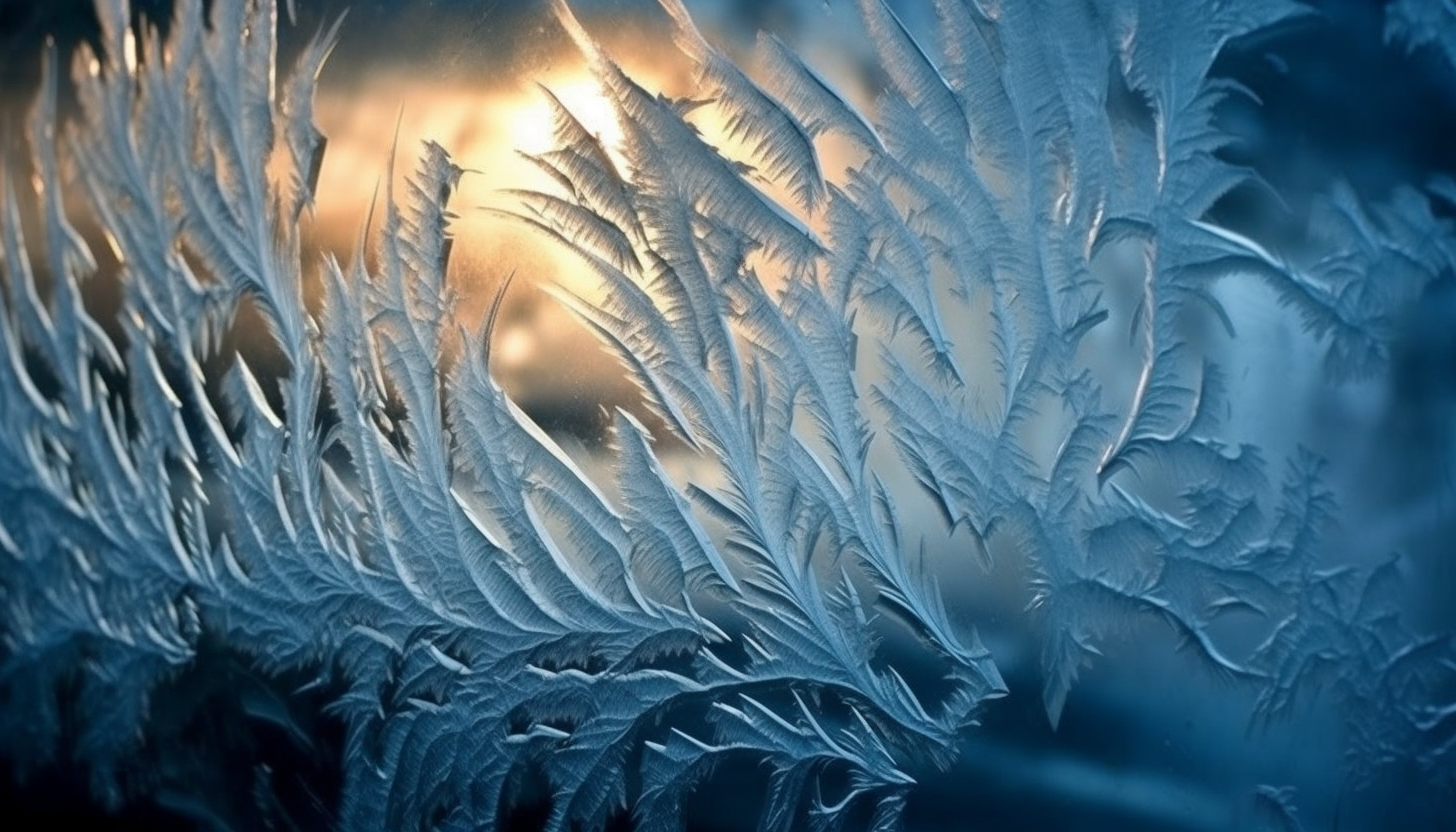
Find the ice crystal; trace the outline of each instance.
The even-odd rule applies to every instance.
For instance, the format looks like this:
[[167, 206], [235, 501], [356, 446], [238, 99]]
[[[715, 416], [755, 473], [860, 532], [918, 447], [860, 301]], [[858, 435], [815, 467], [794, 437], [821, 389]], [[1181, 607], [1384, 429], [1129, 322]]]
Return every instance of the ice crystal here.
[[[1350, 713], [1353, 770], [1416, 762], [1438, 788], [1452, 785], [1452, 640], [1402, 623], [1399, 566], [1327, 565], [1321, 543], [1335, 509], [1313, 453], [1262, 448], [1228, 428], [1229, 382], [1205, 324], [1235, 333], [1229, 286], [1259, 282], [1320, 346], [1331, 383], [1387, 372], [1397, 315], [1453, 263], [1448, 224], [1413, 190], [1374, 205], [1337, 186], [1317, 199], [1308, 244], [1286, 250], [1215, 216], [1220, 198], [1259, 176], [1226, 160], [1218, 108], [1247, 90], [1210, 72], [1225, 44], [1299, 13], [1282, 2], [935, 2], [936, 45], [923, 44], [883, 0], [857, 4], [884, 83], [866, 112], [776, 38], [759, 39], [759, 78], [704, 38], [679, 0], [662, 0], [702, 98], [683, 102], [650, 91], [622, 69], [560, 1], [554, 11], [612, 106], [623, 139], [611, 146], [551, 95], [558, 147], [532, 159], [549, 177], [515, 196], [517, 217], [577, 257], [606, 291], [604, 304], [555, 287], [552, 293], [618, 357], [661, 426], [704, 465], [690, 483], [672, 472], [652, 428], [617, 412], [609, 476], [597, 481], [509, 398], [490, 372], [492, 322], [459, 334], [449, 280], [451, 197], [463, 172], [441, 145], [426, 144], [401, 194], [388, 183], [371, 251], [324, 257], [322, 311], [307, 307], [298, 221], [311, 203], [325, 144], [311, 117], [314, 80], [338, 32], [321, 32], [290, 72], [275, 75], [275, 2], [180, 3], [166, 36], [132, 25], [124, 0], [101, 0], [102, 49], [74, 60], [80, 121], [58, 127], [54, 51], [30, 126], [41, 245], [27, 245], [14, 172], [4, 187], [0, 477], [6, 746], [36, 762], [63, 751], [85, 763], [98, 793], [113, 803], [147, 787], [131, 763], [164, 718], [154, 698], [219, 643], [264, 675], [310, 674], [346, 727], [341, 829], [492, 828], [544, 781], [546, 828], [681, 828], [685, 803], [718, 764], [750, 758], [770, 769], [760, 829], [892, 827], [919, 772], [947, 764], [989, 701], [1008, 693], [992, 651], [950, 609], [924, 537], [1027, 566], [1046, 715], [1056, 725], [1083, 670], [1140, 620], [1164, 626], [1208, 674], [1255, 692], [1251, 723], [1265, 724], [1323, 688]], [[78, 192], [119, 263], [125, 300], [111, 321], [82, 302], [97, 261], [68, 218], [62, 191]], [[905, 624], [944, 680], [933, 695], [911, 683], [879, 646], [885, 613]], [[258, 312], [287, 369], [257, 373], [226, 337], [241, 307]], [[1225, 644], [1218, 625], [1233, 612], [1262, 616], [1268, 640], [1244, 652]], [[944, 514], [944, 528], [906, 527], [912, 480]], [[1108, 332], [1129, 345], [1131, 374], [1095, 357]], [[1260, 798], [1294, 824], [1293, 793], [1269, 786]], [[848, 169], [832, 170], [820, 158], [828, 140], [851, 147]], [[722, 150], [704, 137], [703, 109], [722, 115]]]

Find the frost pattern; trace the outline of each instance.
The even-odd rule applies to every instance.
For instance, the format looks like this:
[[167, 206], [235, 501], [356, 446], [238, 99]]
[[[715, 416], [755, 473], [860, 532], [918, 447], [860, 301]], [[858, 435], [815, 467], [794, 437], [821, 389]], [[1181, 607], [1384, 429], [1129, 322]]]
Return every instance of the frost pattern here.
[[[749, 757], [772, 768], [761, 829], [893, 827], [918, 768], [946, 764], [982, 706], [1007, 692], [990, 652], [948, 612], [918, 539], [900, 525], [897, 478], [912, 476], [983, 557], [1023, 557], [1035, 588], [1045, 709], [1053, 724], [1107, 638], [1140, 617], [1166, 624], [1208, 672], [1260, 691], [1255, 720], [1271, 719], [1323, 688], [1350, 712], [1357, 771], [1409, 760], [1451, 785], [1456, 704], [1439, 697], [1456, 661], [1450, 637], [1418, 635], [1399, 621], [1399, 567], [1322, 569], [1320, 541], [1334, 511], [1314, 457], [1299, 451], [1273, 476], [1261, 449], [1225, 438], [1226, 381], [1213, 352], [1188, 336], [1191, 319], [1236, 330], [1220, 286], [1257, 278], [1324, 346], [1326, 371], [1337, 380], [1380, 373], [1389, 359], [1392, 317], [1453, 261], [1425, 194], [1370, 207], [1339, 188], [1322, 198], [1315, 251], [1282, 252], [1209, 217], [1217, 199], [1256, 175], [1222, 161], [1215, 108], [1243, 90], [1208, 73], [1224, 43], [1295, 13], [1278, 3], [936, 3], [937, 57], [879, 0], [858, 3], [887, 82], [868, 116], [779, 42], [761, 38], [762, 86], [703, 38], [678, 0], [662, 0], [710, 103], [667, 100], [629, 78], [558, 1], [556, 14], [590, 64], [624, 131], [621, 147], [607, 147], [554, 98], [558, 148], [534, 158], [556, 187], [520, 195], [519, 218], [576, 253], [607, 290], [605, 305], [556, 289], [557, 298], [616, 354], [664, 425], [715, 473], [679, 483], [633, 416], [616, 415], [613, 483], [595, 482], [506, 396], [490, 374], [490, 329], [456, 334], [448, 284], [450, 196], [462, 173], [441, 146], [427, 144], [403, 193], [385, 192], [375, 252], [325, 260], [322, 314], [304, 306], [298, 230], [325, 145], [310, 116], [314, 80], [335, 36], [323, 32], [284, 80], [275, 81], [275, 3], [214, 3], [208, 27], [198, 1], [180, 3], [168, 37], [133, 33], [123, 0], [102, 0], [104, 54], [75, 60], [83, 121], [57, 135], [54, 53], [29, 131], [40, 188], [41, 247], [27, 247], [12, 174], [5, 183], [0, 439], [6, 709], [0, 727], [8, 745], [43, 760], [65, 735], [109, 801], [128, 794], [124, 766], [156, 719], [149, 698], [215, 639], [243, 652], [266, 674], [316, 668], [348, 730], [341, 829], [489, 828], [534, 777], [550, 784], [549, 829], [600, 829], [626, 813], [643, 829], [679, 829], [685, 799], [718, 762]], [[121, 262], [125, 295], [114, 342], [81, 301], [96, 262], [62, 210], [62, 188], [78, 187]], [[877, 653], [877, 609], [907, 622], [947, 679], [935, 698], [917, 691]], [[259, 312], [288, 367], [277, 383], [257, 376], [224, 340], [241, 306]], [[1118, 388], [1103, 377], [1083, 342], [1115, 327], [1136, 348], [1136, 380]], [[1271, 636], [1252, 656], [1233, 656], [1212, 626], [1234, 609], [1266, 616]], [[710, 146], [693, 120], [703, 105], [721, 112], [734, 153]], [[845, 139], [859, 158], [843, 175], [821, 166], [825, 138]], [[64, 687], [85, 720], [73, 736], [55, 693]], [[1293, 823], [1292, 796], [1271, 786], [1259, 795]], [[1139, 287], [1130, 311], [1107, 300], [1117, 279]]]
[[1410, 49], [1432, 46], [1439, 50], [1451, 65], [1456, 66], [1456, 8], [1447, 2], [1424, 3], [1419, 0], [1394, 0], [1384, 8], [1385, 22], [1385, 35], [1388, 40], [1398, 42]]

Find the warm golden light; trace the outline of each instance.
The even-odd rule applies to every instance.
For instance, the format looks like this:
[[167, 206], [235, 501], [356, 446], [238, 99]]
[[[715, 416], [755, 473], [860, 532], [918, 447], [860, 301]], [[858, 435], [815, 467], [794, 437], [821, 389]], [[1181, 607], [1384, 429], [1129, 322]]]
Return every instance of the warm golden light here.
[[[492, 371], [517, 400], [581, 408], [584, 402], [630, 405], [638, 395], [610, 354], [600, 349], [595, 337], [535, 287], [555, 285], [593, 305], [607, 301], [603, 285], [578, 257], [562, 246], [549, 245], [531, 225], [511, 220], [509, 213], [529, 212], [512, 190], [554, 190], [559, 186], [526, 157], [559, 149], [552, 96], [617, 159], [623, 174], [631, 176], [622, 154], [625, 137], [614, 105], [580, 56], [567, 52], [536, 55], [530, 76], [431, 74], [415, 66], [384, 69], [345, 84], [321, 85], [316, 102], [317, 121], [329, 140], [318, 186], [311, 243], [321, 251], [352, 252], [373, 203], [377, 233], [393, 143], [395, 199], [400, 200], [423, 141], [435, 141], [448, 150], [455, 163], [471, 171], [461, 181], [451, 201], [453, 247], [448, 281], [456, 293], [458, 323], [470, 329], [481, 325], [497, 286], [509, 273], [516, 275], [493, 335]], [[620, 49], [634, 79], [650, 91], [677, 99], [694, 97], [693, 68], [677, 51], [656, 48], [659, 42], [640, 32]], [[732, 158], [748, 161], [752, 154], [744, 142], [728, 135], [726, 116], [717, 105], [692, 107], [689, 118], [704, 140]], [[793, 202], [781, 185], [755, 175], [755, 185], [786, 206]], [[843, 160], [832, 153], [822, 161], [831, 172], [842, 170]], [[801, 220], [815, 229], [822, 218], [799, 211]], [[763, 270], [770, 281], [777, 271]]]
[[559, 246], [545, 245], [539, 232], [505, 215], [524, 209], [511, 190], [550, 190], [556, 186], [521, 154], [542, 154], [558, 147], [547, 90], [613, 153], [624, 138], [613, 107], [584, 65], [573, 62], [541, 72], [530, 82], [517, 78], [505, 84], [423, 83], [417, 71], [385, 73], [348, 87], [322, 88], [316, 101], [318, 122], [330, 140], [321, 172], [311, 229], [314, 248], [347, 254], [353, 250], [373, 200], [375, 216], [372, 232], [379, 230], [391, 147], [395, 143], [393, 178], [396, 200], [400, 200], [423, 141], [432, 140], [447, 148], [454, 162], [472, 172], [462, 178], [451, 201], [450, 232], [455, 239], [448, 278], [457, 294], [457, 322], [469, 329], [480, 326], [498, 283], [511, 273], [517, 274], [493, 336], [492, 371], [517, 400], [565, 407], [576, 395], [616, 405], [628, 405], [637, 395], [613, 360], [569, 314], [535, 290], [538, 285], [557, 285], [596, 304], [604, 300], [603, 288], [577, 257]]
[[[611, 149], [620, 146], [623, 135], [611, 102], [604, 96], [598, 84], [590, 77], [577, 77], [558, 83], [549, 83], [545, 85], [585, 128]], [[511, 144], [523, 153], [537, 154], [549, 151], [557, 146], [551, 109], [543, 94], [537, 94], [515, 106], [509, 116]]]

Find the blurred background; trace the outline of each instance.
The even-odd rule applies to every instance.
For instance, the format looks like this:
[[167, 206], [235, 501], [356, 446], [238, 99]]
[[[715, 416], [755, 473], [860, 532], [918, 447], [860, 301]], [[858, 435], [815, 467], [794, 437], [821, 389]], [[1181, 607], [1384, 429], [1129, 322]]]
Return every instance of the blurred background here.
[[[615, 127], [580, 59], [542, 0], [296, 0], [280, 24], [280, 66], [287, 67], [310, 36], [345, 14], [338, 44], [319, 81], [316, 118], [328, 141], [315, 212], [304, 228], [313, 270], [326, 250], [348, 258], [383, 180], [398, 124], [397, 182], [409, 172], [419, 141], [436, 140], [469, 170], [457, 196], [451, 276], [464, 324], [477, 326], [502, 279], [515, 274], [496, 332], [494, 369], [513, 397], [548, 431], [588, 456], [603, 440], [614, 406], [650, 419], [613, 360], [536, 287], [551, 281], [590, 295], [594, 290], [570, 260], [497, 212], [515, 207], [508, 189], [532, 186], [534, 169], [516, 155], [551, 147], [550, 119], [537, 85], [548, 86], [591, 128], [608, 137]], [[1037, 657], [1024, 636], [1028, 590], [1013, 564], [984, 574], [953, 535], [940, 553], [949, 607], [966, 611], [991, 648], [1014, 695], [990, 705], [949, 772], [924, 772], [905, 815], [907, 830], [1211, 830], [1281, 828], [1256, 785], [1294, 786], [1306, 829], [1456, 829], [1456, 806], [1411, 799], [1395, 779], [1348, 795], [1340, 774], [1339, 714], [1317, 708], [1256, 734], [1246, 731], [1253, 693], [1191, 674], [1172, 636], [1155, 627], [1135, 627], [1116, 645], [1116, 655], [1085, 673], [1054, 733], [1040, 705]], [[1401, 321], [1395, 368], [1386, 376], [1338, 386], [1321, 380], [1318, 348], [1268, 294], [1254, 291], [1233, 303], [1241, 348], [1227, 357], [1237, 396], [1267, 404], [1251, 412], [1281, 424], [1244, 426], [1290, 434], [1331, 460], [1331, 480], [1341, 502], [1341, 534], [1331, 536], [1331, 562], [1369, 564], [1399, 551], [1411, 579], [1410, 617], [1421, 630], [1456, 631], [1456, 278], [1447, 274]], [[1261, 240], [1299, 233], [1310, 198], [1342, 179], [1367, 200], [1456, 176], [1456, 12], [1441, 0], [1428, 33], [1387, 38], [1389, 5], [1381, 0], [1319, 0], [1309, 16], [1228, 46], [1215, 71], [1253, 89], [1263, 105], [1232, 104], [1222, 118], [1239, 140], [1228, 156], [1256, 168], [1283, 198], [1278, 204], [1237, 192], [1220, 207], [1222, 222], [1258, 229]], [[849, 0], [688, 0], [701, 26], [722, 49], [745, 61], [757, 31], [774, 31], [868, 110], [881, 81]], [[48, 38], [65, 54], [98, 34], [90, 0], [0, 0], [0, 152], [22, 166], [24, 122]], [[669, 21], [652, 0], [573, 0], [585, 25], [639, 82], [672, 96], [692, 95], [690, 69], [671, 45]], [[88, 803], [84, 771], [59, 765], [19, 785], [0, 771], [0, 803], [99, 828], [203, 829], [183, 800], [142, 800], [114, 815]], [[287, 704], [319, 739], [306, 755], [265, 728], [217, 739], [299, 784], [300, 801], [320, 804], [314, 819], [327, 819], [339, 733], [306, 697]], [[704, 798], [689, 824], [698, 830], [752, 828], [757, 802]], [[927, 35], [932, 23], [927, 1], [891, 0], [911, 30]], [[137, 18], [166, 22], [169, 0], [132, 0]], [[217, 687], [250, 684], [245, 670], [223, 661]], [[87, 301], [103, 311], [118, 295], [101, 282]], [[940, 523], [926, 503], [906, 527]], [[267, 373], [267, 348], [243, 344]], [[232, 700], [218, 693], [218, 721], [227, 721]]]

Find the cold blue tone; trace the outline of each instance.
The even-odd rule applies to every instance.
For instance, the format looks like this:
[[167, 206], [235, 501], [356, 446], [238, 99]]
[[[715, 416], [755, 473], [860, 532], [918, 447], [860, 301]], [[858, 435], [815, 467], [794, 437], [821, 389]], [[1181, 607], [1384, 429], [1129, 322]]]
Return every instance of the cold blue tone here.
[[[1456, 345], [1455, 12], [1440, 2], [966, 0], [767, 3], [282, 4], [269, 0], [97, 5], [93, 18], [0, 9], [9, 58], [0, 227], [0, 740], [8, 802], [41, 820], [191, 829], [477, 830], [1456, 829]], [[470, 100], [511, 141], [509, 170], [466, 125], [418, 144], [397, 135], [458, 79], [521, 77], [540, 88]], [[369, 67], [394, 63], [428, 79], [390, 122], [323, 131], [330, 82], [355, 90], [336, 122], [379, 90]], [[521, 354], [528, 313], [592, 347]], [[376, 170], [359, 171], [359, 134], [393, 132]], [[368, 179], [343, 235], [329, 196]], [[491, 205], [466, 204], [467, 187], [496, 178]]]

